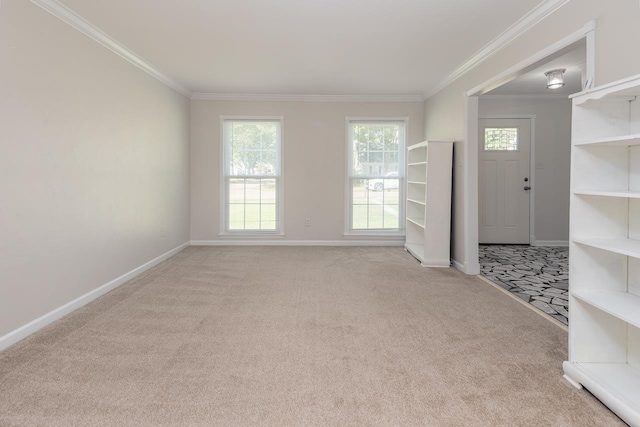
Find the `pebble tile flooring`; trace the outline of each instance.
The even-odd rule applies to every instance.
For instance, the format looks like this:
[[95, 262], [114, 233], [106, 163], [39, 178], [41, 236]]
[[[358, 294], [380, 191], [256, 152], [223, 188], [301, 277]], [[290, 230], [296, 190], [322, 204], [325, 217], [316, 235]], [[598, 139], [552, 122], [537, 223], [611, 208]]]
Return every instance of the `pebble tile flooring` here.
[[526, 245], [479, 245], [479, 258], [482, 275], [545, 313], [568, 325], [568, 247], [534, 247]]

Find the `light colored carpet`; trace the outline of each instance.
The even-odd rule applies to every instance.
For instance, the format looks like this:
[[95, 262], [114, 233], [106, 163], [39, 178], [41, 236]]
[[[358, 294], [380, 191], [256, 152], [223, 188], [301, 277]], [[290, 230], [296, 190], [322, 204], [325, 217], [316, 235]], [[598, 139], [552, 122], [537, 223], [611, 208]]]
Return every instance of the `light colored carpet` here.
[[564, 331], [474, 276], [470, 278], [452, 269], [425, 269], [399, 248], [254, 247], [191, 248], [0, 354], [0, 426], [48, 425], [216, 425], [227, 426], [278, 425], [307, 426], [320, 425], [539, 426], [611, 426], [623, 424], [587, 391], [578, 391], [562, 379], [561, 362], [566, 359], [567, 335]]

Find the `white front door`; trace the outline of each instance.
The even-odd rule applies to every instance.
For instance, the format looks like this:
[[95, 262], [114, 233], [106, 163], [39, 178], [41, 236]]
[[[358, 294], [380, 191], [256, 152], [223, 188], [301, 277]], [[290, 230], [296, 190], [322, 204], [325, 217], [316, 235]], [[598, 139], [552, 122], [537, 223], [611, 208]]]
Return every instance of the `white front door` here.
[[479, 243], [524, 244], [530, 243], [529, 232], [530, 208], [530, 163], [531, 123], [530, 119], [479, 119], [479, 126]]

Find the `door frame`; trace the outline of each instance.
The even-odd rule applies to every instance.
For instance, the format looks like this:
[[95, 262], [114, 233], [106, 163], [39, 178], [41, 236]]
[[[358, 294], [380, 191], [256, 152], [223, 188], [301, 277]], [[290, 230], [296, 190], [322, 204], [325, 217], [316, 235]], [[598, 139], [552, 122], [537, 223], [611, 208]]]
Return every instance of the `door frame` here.
[[479, 115], [478, 106], [479, 96], [488, 92], [510, 81], [523, 74], [526, 68], [571, 45], [586, 38], [586, 47], [585, 80], [595, 87], [595, 37], [597, 24], [595, 20], [590, 20], [582, 28], [540, 51], [475, 87], [462, 93], [464, 99], [465, 151], [463, 158], [463, 195], [465, 202], [463, 207], [464, 239], [464, 264], [454, 260], [454, 265], [463, 272], [470, 275], [476, 275], [480, 273], [479, 255], [478, 188], [478, 121]]
[[[530, 122], [530, 140], [529, 155], [530, 159], [529, 166], [530, 193], [529, 208], [529, 245], [535, 243], [535, 192], [536, 188], [535, 181], [535, 133], [536, 115], [517, 114], [511, 115], [499, 114], [501, 115], [484, 115], [478, 116], [478, 121], [484, 119], [528, 119]], [[479, 163], [477, 179], [479, 178]]]

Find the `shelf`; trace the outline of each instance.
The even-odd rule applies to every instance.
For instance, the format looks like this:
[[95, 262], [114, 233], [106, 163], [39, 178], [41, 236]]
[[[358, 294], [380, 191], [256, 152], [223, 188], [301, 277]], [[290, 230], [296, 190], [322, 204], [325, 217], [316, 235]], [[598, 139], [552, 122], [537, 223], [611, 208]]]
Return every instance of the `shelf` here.
[[604, 138], [600, 138], [592, 140], [582, 141], [577, 141], [573, 144], [576, 146], [635, 146], [640, 145], [640, 134], [632, 134], [630, 135], [626, 135], [614, 137]]
[[640, 74], [573, 95], [572, 130], [570, 236], [572, 252], [570, 256], [570, 270], [569, 287], [571, 298], [569, 314], [569, 361], [563, 363], [565, 378], [578, 388], [584, 387], [630, 425], [640, 427], [640, 296], [636, 290], [640, 276], [640, 225], [638, 215], [640, 156]]
[[629, 190], [621, 191], [614, 191], [592, 190], [578, 190], [573, 193], [577, 195], [592, 196], [614, 197], [621, 198], [640, 198], [640, 191], [627, 191]]
[[640, 425], [640, 386], [640, 370], [625, 363], [579, 363], [563, 362], [563, 369], [569, 378], [580, 383], [596, 396], [626, 422], [632, 425]]
[[621, 238], [574, 238], [572, 242], [619, 254], [629, 256], [636, 258], [640, 258], [640, 241], [636, 240]]
[[451, 185], [453, 143], [441, 141], [425, 141], [407, 148], [407, 181], [405, 197], [406, 205], [406, 250], [424, 266], [450, 266], [450, 255]]
[[617, 101], [628, 102], [635, 101], [639, 95], [638, 94], [634, 95], [630, 93], [629, 94], [609, 95], [603, 96], [598, 98], [596, 97], [589, 97], [583, 100], [578, 101], [576, 106], [583, 107], [591, 107], [599, 105], [603, 101]]
[[412, 150], [428, 146], [428, 142], [426, 141], [419, 143], [407, 147], [408, 152], [409, 151], [413, 151]]
[[420, 221], [419, 219], [415, 219], [407, 217], [406, 219], [407, 221], [412, 223], [422, 228], [425, 228], [424, 221]]
[[580, 291], [571, 292], [571, 295], [607, 313], [636, 327], [640, 328], [640, 297], [626, 292], [584, 290]]

